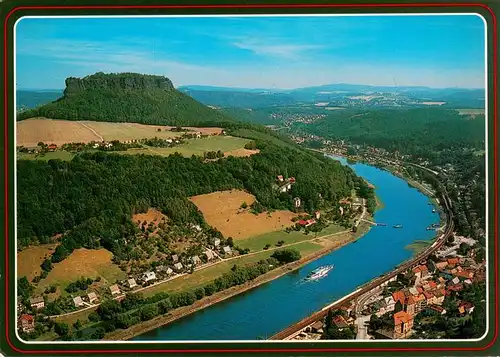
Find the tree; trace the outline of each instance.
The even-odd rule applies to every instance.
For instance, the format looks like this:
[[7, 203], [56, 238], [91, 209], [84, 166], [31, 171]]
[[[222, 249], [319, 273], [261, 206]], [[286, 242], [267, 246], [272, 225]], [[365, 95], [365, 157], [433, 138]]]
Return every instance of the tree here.
[[73, 325], [73, 327], [77, 330], [81, 329], [82, 325], [81, 321], [78, 319]]
[[54, 325], [54, 330], [58, 335], [62, 337], [68, 335], [70, 331], [68, 324], [56, 322]]
[[298, 250], [291, 248], [287, 248], [285, 249], [279, 250], [275, 252], [271, 255], [271, 257], [277, 260], [281, 263], [289, 263], [300, 259], [301, 257], [300, 253]]
[[196, 295], [196, 299], [198, 300], [202, 299], [205, 295], [205, 288], [201, 287], [200, 287], [196, 289], [195, 288], [194, 294]]
[[25, 299], [27, 299], [30, 297], [34, 290], [34, 288], [27, 279], [25, 275], [23, 278], [18, 279], [17, 291], [18, 295]]

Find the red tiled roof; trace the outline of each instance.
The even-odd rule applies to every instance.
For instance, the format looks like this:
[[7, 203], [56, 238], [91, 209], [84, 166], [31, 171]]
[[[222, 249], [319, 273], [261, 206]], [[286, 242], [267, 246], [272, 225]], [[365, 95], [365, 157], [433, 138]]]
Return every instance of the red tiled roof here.
[[456, 285], [452, 285], [447, 288], [448, 291], [461, 291], [463, 289], [463, 285], [461, 284], [454, 284]]
[[457, 258], [449, 258], [448, 260], [447, 258], [447, 263], [450, 265], [455, 265], [459, 263], [459, 259]]
[[424, 300], [425, 300], [425, 298], [424, 294], [420, 294], [420, 295], [415, 296], [412, 298], [416, 301], [414, 302], [420, 302]]
[[424, 292], [422, 291], [424, 291], [422, 287], [417, 287], [417, 290], [420, 294]]
[[423, 293], [426, 299], [430, 299], [435, 296], [434, 295], [433, 293], [429, 291], [426, 291]]
[[430, 288], [434, 289], [435, 287], [436, 289], [437, 285], [434, 281], [429, 281], [429, 284]]
[[306, 225], [307, 223], [308, 222], [304, 220], [300, 220], [297, 222], [301, 225]]
[[403, 304], [405, 299], [405, 295], [403, 291], [397, 291], [392, 293], [392, 296], [395, 302], [399, 301]]
[[34, 321], [34, 317], [32, 315], [26, 314], [24, 314], [20, 316], [19, 320], [21, 321], [25, 320], [24, 321], [32, 322]]
[[412, 316], [406, 312], [402, 311], [400, 311], [394, 314], [394, 322], [395, 326], [399, 325], [403, 323], [408, 323], [411, 319], [412, 321]]

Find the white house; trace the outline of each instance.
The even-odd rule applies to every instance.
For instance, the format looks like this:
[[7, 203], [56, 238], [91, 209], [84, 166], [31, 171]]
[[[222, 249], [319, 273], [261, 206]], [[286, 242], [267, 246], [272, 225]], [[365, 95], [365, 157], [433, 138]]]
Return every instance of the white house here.
[[173, 256], [172, 254], [172, 259], [174, 263], [178, 261], [179, 259], [177, 255], [175, 253]]
[[179, 263], [174, 264], [174, 269], [176, 269], [178, 271], [182, 270], [183, 266], [182, 263], [178, 262]]
[[144, 282], [148, 282], [154, 280], [156, 280], [156, 276], [154, 272], [147, 272], [142, 275], [142, 279]]
[[214, 257], [214, 255], [212, 251], [208, 250], [207, 249], [204, 253], [204, 254], [207, 258], [208, 261], [212, 260]]
[[214, 246], [216, 246], [216, 247], [220, 245], [221, 241], [220, 239], [216, 238], [214, 241]]
[[81, 297], [80, 296], [76, 296], [78, 297], [73, 298], [73, 301], [76, 307], [80, 307], [85, 305]]
[[197, 265], [201, 263], [201, 259], [197, 256], [193, 256], [191, 259], [191, 260], [193, 263], [193, 264]]
[[137, 286], [137, 284], [135, 280], [136, 279], [130, 278], [132, 279], [128, 279], [127, 282], [129, 288], [133, 288]]
[[223, 250], [225, 254], [230, 254], [231, 252], [231, 248], [229, 246], [225, 246], [224, 248], [223, 246]]
[[172, 275], [173, 271], [169, 266], [166, 270], [166, 274], [170, 275], [171, 273]]
[[115, 285], [110, 286], [110, 291], [112, 295], [120, 294], [120, 289], [118, 285], [117, 284], [113, 284]]
[[90, 303], [92, 303], [97, 300], [98, 300], [98, 298], [95, 292], [92, 292], [87, 295], [87, 296]]

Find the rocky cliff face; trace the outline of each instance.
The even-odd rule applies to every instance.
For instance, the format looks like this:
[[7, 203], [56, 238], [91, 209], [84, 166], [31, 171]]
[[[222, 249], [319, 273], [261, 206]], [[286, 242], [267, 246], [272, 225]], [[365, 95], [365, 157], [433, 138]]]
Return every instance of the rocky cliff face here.
[[88, 90], [100, 90], [104, 89], [115, 90], [143, 90], [152, 89], [175, 90], [175, 89], [172, 83], [168, 78], [161, 76], [137, 74], [133, 73], [105, 74], [100, 72], [93, 75], [82, 78], [75, 78], [73, 77], [67, 78], [65, 82], [66, 86], [64, 93], [65, 96], [69, 96]]

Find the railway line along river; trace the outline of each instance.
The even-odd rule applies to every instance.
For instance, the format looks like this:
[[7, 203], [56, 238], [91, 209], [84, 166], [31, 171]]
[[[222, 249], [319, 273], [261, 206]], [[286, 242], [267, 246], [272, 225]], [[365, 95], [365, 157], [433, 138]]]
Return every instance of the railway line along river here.
[[[429, 198], [400, 178], [388, 172], [366, 164], [357, 163], [349, 166], [359, 175], [375, 186], [377, 195], [383, 201], [383, 207], [375, 213], [375, 221], [388, 224], [385, 226], [375, 226], [354, 244], [349, 244], [322, 257], [296, 270], [246, 292], [211, 306], [171, 323], [133, 338], [134, 341], [229, 340], [254, 340], [265, 339], [357, 289], [357, 287], [379, 276], [392, 270], [398, 265], [411, 257], [413, 253], [406, 247], [416, 241], [432, 239], [437, 232], [425, 230], [430, 224], [439, 223], [439, 214], [432, 212], [433, 206], [429, 205]], [[305, 281], [305, 277], [313, 270], [321, 266], [332, 264], [336, 267], [325, 277], [316, 281]], [[404, 227], [400, 229], [392, 228], [398, 223]], [[346, 161], [340, 158], [336, 158], [346, 165]]]

